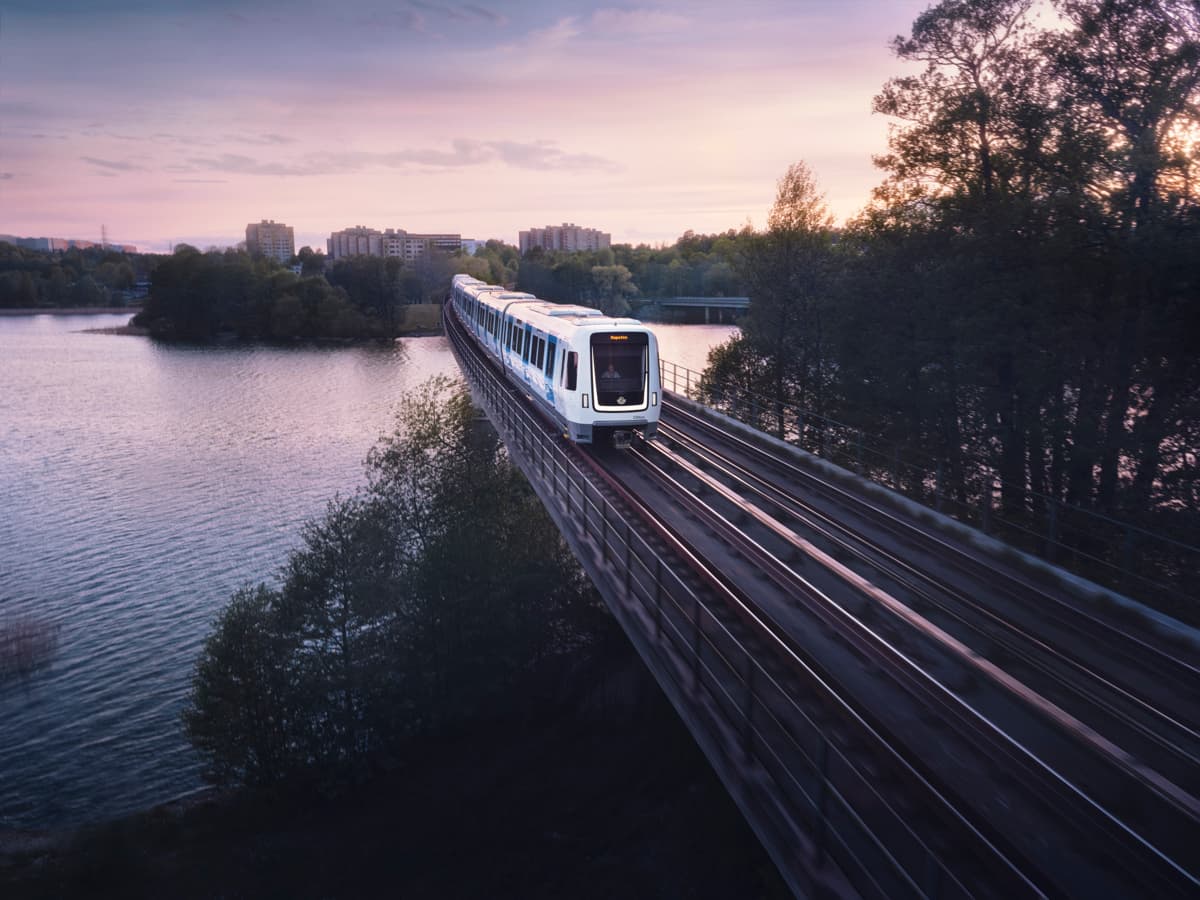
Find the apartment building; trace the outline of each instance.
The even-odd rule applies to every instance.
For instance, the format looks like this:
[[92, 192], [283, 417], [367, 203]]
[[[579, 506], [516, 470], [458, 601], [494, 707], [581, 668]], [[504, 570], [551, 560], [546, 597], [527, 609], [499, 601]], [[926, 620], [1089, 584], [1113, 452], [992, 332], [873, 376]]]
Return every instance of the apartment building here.
[[259, 223], [246, 225], [246, 241], [247, 251], [252, 255], [260, 254], [286, 264], [295, 254], [294, 231], [292, 227], [269, 220], [263, 220]]
[[389, 229], [381, 231], [360, 225], [332, 233], [327, 242], [328, 257], [332, 260], [358, 255], [393, 257], [412, 262], [431, 252], [453, 253], [461, 249], [463, 241], [460, 234], [420, 234], [410, 233], [402, 229]]
[[523, 256], [535, 247], [541, 247], [547, 250], [559, 250], [571, 252], [603, 249], [611, 246], [611, 235], [595, 229], [581, 227], [571, 223], [564, 223], [559, 226], [548, 226], [519, 232], [519, 249]]

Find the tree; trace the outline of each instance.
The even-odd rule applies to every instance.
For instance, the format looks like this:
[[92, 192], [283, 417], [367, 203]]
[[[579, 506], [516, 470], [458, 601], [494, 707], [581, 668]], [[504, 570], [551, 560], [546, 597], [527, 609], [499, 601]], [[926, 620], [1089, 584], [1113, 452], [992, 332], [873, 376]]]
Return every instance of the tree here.
[[295, 735], [296, 727], [305, 717], [292, 660], [295, 649], [293, 637], [278, 621], [279, 594], [261, 585], [237, 591], [222, 611], [199, 656], [188, 703], [182, 714], [185, 735], [206, 763], [205, 777], [216, 783], [266, 784], [276, 781], [303, 767], [306, 761]]
[[637, 294], [638, 290], [637, 285], [633, 283], [631, 272], [624, 265], [594, 265], [590, 269], [592, 286], [588, 293], [594, 303], [606, 314], [615, 317], [628, 315], [630, 307], [628, 299]]
[[409, 736], [443, 731], [503, 713], [515, 701], [507, 692], [545, 657], [572, 651], [591, 640], [599, 607], [585, 577], [533, 493], [506, 456], [494, 432], [481, 427], [463, 386], [440, 377], [429, 382], [405, 400], [396, 431], [368, 454], [368, 486], [351, 498], [332, 501], [323, 519], [305, 526], [302, 547], [289, 558], [279, 589], [247, 589], [235, 595], [204, 647], [184, 716], [185, 732], [202, 755], [210, 778], [262, 784], [309, 772], [331, 786], [363, 778], [378, 760], [400, 755]]
[[826, 411], [827, 368], [824, 357], [824, 320], [831, 280], [832, 246], [832, 219], [807, 165], [801, 162], [790, 166], [778, 183], [776, 198], [768, 219], [768, 229], [762, 233], [744, 232], [738, 269], [750, 295], [750, 309], [742, 324], [744, 338], [755, 349], [745, 357], [764, 365], [770, 389], [766, 397], [776, 405], [775, 432], [783, 437], [787, 427], [784, 404], [794, 403], [821, 413]]

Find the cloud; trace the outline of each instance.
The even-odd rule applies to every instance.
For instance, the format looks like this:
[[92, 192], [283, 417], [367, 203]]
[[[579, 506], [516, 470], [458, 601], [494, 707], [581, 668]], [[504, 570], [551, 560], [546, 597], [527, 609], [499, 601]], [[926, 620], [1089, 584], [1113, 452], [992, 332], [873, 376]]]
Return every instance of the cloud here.
[[592, 154], [568, 154], [558, 149], [552, 142], [540, 141], [528, 144], [506, 141], [489, 143], [488, 147], [495, 151], [504, 162], [514, 167], [539, 170], [587, 170], [616, 171], [620, 168], [616, 163]]
[[[532, 31], [528, 36], [528, 45], [540, 49], [546, 49], [560, 46], [569, 42], [581, 34], [582, 29], [576, 17], [567, 17], [559, 20], [546, 28]], [[526, 47], [518, 49], [529, 49]]]
[[295, 143], [297, 139], [277, 134], [270, 133], [261, 135], [225, 135], [224, 140], [236, 143], [265, 146], [272, 145], [282, 145]]
[[191, 178], [178, 178], [173, 180], [174, 183], [189, 184], [224, 184], [229, 183], [227, 179], [213, 179]]
[[507, 25], [509, 20], [503, 14], [476, 4], [465, 4], [457, 6], [453, 6], [431, 2], [427, 0], [409, 0], [409, 5], [413, 8], [440, 15], [448, 19], [460, 22], [481, 21], [500, 26]]
[[99, 167], [106, 171], [96, 174], [113, 174], [117, 172], [122, 172], [143, 171], [145, 167], [128, 161], [118, 161], [106, 160], [88, 156], [85, 156], [80, 159], [90, 164]]
[[484, 8], [473, 4], [467, 4], [461, 7], [463, 11], [476, 18], [501, 26], [508, 25], [508, 18], [502, 14]]
[[355, 172], [376, 168], [402, 169], [407, 168], [450, 169], [498, 163], [515, 168], [543, 171], [589, 171], [612, 172], [621, 170], [617, 163], [596, 155], [564, 152], [552, 141], [517, 142], [513, 141], [478, 141], [464, 138], [453, 140], [450, 149], [420, 148], [381, 152], [312, 153], [293, 161], [262, 161], [240, 154], [226, 153], [213, 156], [198, 156], [187, 159], [188, 166], [167, 167], [180, 172], [200, 170], [242, 175], [301, 177]]
[[278, 162], [260, 162], [245, 155], [227, 153], [214, 157], [194, 157], [187, 159], [190, 164], [201, 169], [226, 172], [232, 174], [269, 175], [277, 176], [323, 174], [321, 171], [305, 165], [296, 166]]
[[383, 14], [373, 11], [367, 15], [356, 19], [354, 24], [372, 29], [394, 29], [419, 33], [424, 33], [426, 29], [425, 19], [419, 12], [409, 9], [395, 10], [388, 14]]
[[10, 172], [0, 172], [0, 181], [13, 180], [15, 176]]
[[676, 32], [690, 24], [690, 20], [683, 16], [658, 10], [605, 8], [594, 11], [590, 21], [590, 29], [608, 34], [627, 35], [633, 34], [642, 35], [653, 33], [671, 33]]

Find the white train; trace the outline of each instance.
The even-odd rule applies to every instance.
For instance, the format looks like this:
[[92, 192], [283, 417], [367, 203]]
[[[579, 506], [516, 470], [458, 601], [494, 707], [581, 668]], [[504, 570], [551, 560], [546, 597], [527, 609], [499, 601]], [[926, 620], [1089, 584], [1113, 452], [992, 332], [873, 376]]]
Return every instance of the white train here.
[[547, 302], [527, 293], [513, 292], [466, 275], [453, 277], [450, 300], [459, 319], [483, 350], [503, 368], [507, 376], [521, 387], [562, 426], [565, 436], [576, 443], [599, 443], [611, 440], [619, 446], [626, 445], [632, 431], [640, 431], [647, 440], [655, 435], [660, 412], [660, 385], [657, 341], [652, 331], [633, 318], [613, 318], [593, 308]]

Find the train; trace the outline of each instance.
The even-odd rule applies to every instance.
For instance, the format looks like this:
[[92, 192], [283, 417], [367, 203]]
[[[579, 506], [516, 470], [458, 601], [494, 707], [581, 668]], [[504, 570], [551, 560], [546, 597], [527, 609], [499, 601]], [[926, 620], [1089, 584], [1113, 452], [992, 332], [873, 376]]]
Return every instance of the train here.
[[657, 339], [652, 331], [636, 319], [610, 316], [595, 308], [552, 302], [460, 274], [452, 279], [450, 301], [455, 314], [478, 346], [562, 428], [564, 436], [575, 443], [628, 446], [634, 432], [649, 440], [655, 436], [659, 422], [661, 393]]

